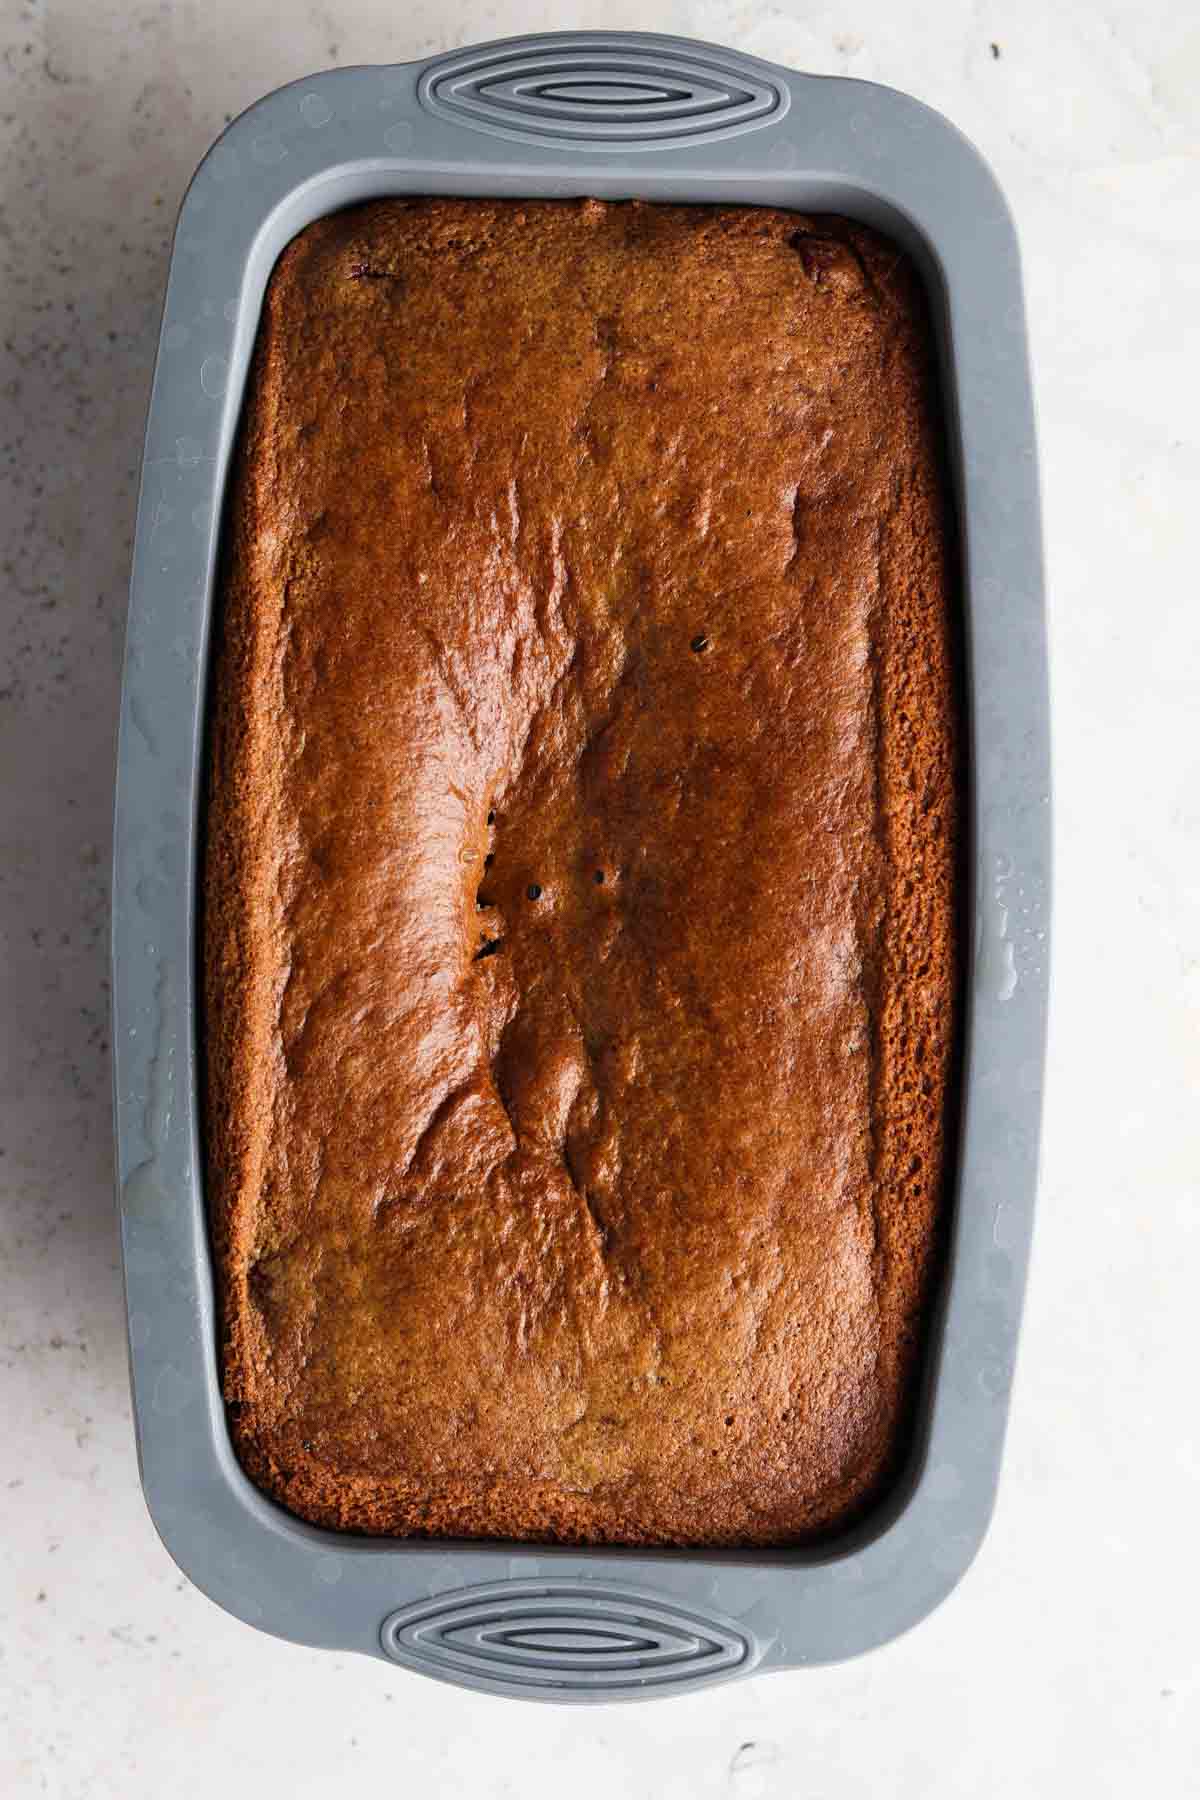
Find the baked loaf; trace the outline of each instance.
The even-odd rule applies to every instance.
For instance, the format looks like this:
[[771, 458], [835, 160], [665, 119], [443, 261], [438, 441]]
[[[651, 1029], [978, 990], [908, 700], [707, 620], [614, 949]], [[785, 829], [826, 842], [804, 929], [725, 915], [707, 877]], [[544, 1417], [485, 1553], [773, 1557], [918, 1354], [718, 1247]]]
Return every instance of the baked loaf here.
[[414, 199], [374, 203], [315, 223], [281, 257], [266, 298], [235, 469], [216, 663], [203, 901], [208, 1195], [222, 1305], [224, 1378], [234, 1440], [250, 1477], [305, 1519], [356, 1531], [646, 1544], [789, 1543], [842, 1526], [872, 1502], [904, 1456], [945, 1177], [958, 1001], [956, 902], [960, 806], [950, 578], [930, 340], [915, 275], [890, 243], [844, 220], [749, 208]]

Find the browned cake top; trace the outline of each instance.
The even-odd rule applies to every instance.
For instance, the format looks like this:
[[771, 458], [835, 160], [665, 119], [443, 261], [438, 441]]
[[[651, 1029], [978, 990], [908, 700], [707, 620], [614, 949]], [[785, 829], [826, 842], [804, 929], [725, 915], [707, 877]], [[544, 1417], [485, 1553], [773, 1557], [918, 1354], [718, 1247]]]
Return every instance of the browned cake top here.
[[223, 1296], [225, 1380], [238, 1449], [253, 1477], [305, 1517], [354, 1529], [641, 1542], [781, 1541], [832, 1527], [872, 1497], [901, 1452], [941, 1180], [954, 1014], [955, 725], [935, 400], [919, 289], [894, 247], [845, 221], [746, 208], [396, 199], [336, 215], [308, 229], [283, 255], [268, 294], [235, 476], [228, 583], [219, 634], [205, 911], [209, 1198]]

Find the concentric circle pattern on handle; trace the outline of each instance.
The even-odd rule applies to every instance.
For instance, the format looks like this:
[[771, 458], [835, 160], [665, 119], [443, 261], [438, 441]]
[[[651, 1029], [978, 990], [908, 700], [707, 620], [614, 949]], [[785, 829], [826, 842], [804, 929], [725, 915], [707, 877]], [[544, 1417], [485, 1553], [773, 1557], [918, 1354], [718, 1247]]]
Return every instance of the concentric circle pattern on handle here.
[[622, 1697], [696, 1685], [750, 1671], [761, 1652], [751, 1633], [732, 1620], [677, 1607], [666, 1598], [638, 1589], [615, 1589], [597, 1582], [510, 1581], [440, 1595], [389, 1614], [380, 1631], [385, 1653], [408, 1667], [467, 1685], [549, 1699]]
[[422, 76], [418, 90], [419, 102], [430, 112], [476, 130], [504, 138], [567, 145], [578, 150], [644, 150], [729, 136], [778, 122], [788, 110], [789, 94], [763, 67], [730, 53], [711, 53], [643, 44], [628, 36], [617, 38], [573, 36], [571, 42], [533, 39], [457, 54], [436, 62]]

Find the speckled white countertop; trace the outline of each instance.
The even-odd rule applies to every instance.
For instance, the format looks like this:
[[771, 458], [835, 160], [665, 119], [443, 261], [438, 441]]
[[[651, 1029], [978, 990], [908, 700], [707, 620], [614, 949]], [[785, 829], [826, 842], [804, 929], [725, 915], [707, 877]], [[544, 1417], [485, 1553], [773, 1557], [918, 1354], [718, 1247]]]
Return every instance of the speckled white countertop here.
[[[262, 0], [12, 0], [0, 14], [3, 571], [0, 676], [0, 1792], [87, 1800], [349, 1794], [756, 1800], [1009, 1800], [1015, 1796], [1191, 1796], [1200, 1766], [1200, 1349], [1200, 597], [1195, 536], [1200, 446], [1200, 22], [1171, 0], [804, 3], [613, 4], [581, 14], [539, 5], [296, 4], [283, 26]], [[848, 1667], [768, 1678], [659, 1705], [579, 1713], [473, 1697], [361, 1659], [316, 1654], [262, 1637], [218, 1611], [179, 1575], [158, 1543], [140, 1499], [129, 1416], [110, 1160], [106, 916], [114, 730], [137, 460], [173, 212], [192, 168], [224, 120], [267, 89], [329, 63], [394, 61], [513, 31], [599, 24], [697, 34], [815, 72], [850, 73], [904, 87], [948, 114], [984, 150], [1010, 196], [1024, 246], [1042, 445], [1052, 641], [1057, 803], [1057, 938], [1040, 1219], [1006, 1469], [994, 1526], [976, 1566], [944, 1608], [907, 1638]]]

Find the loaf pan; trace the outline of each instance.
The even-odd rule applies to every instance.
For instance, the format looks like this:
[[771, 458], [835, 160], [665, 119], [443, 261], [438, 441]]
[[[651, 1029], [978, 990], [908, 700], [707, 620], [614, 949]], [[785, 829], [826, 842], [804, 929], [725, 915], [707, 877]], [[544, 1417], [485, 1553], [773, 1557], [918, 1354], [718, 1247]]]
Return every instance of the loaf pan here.
[[[158, 1532], [181, 1569], [230, 1614], [288, 1640], [374, 1655], [461, 1685], [509, 1696], [579, 1702], [671, 1695], [708, 1683], [855, 1656], [913, 1626], [953, 1588], [978, 1550], [994, 1502], [1009, 1400], [1034, 1201], [1047, 985], [1050, 827], [1047, 687], [1034, 436], [1017, 247], [1005, 202], [982, 159], [947, 121], [907, 96], [864, 82], [806, 76], [708, 44], [648, 34], [570, 34], [510, 39], [421, 63], [326, 72], [268, 95], [226, 129], [190, 184], [176, 229], [147, 430], [137, 522], [120, 732], [113, 904], [115, 1092], [119, 1190], [135, 1420], [144, 1493]], [[223, 1409], [201, 1163], [196, 922], [205, 684], [223, 494], [264, 287], [280, 250], [313, 219], [352, 202], [401, 193], [745, 203], [848, 214], [894, 237], [918, 263], [935, 318], [960, 532], [970, 734], [971, 896], [975, 933], [969, 977], [962, 1112], [945, 1278], [925, 1368], [918, 1426], [906, 1473], [869, 1520], [818, 1548], [680, 1552], [360, 1538], [318, 1530], [281, 1510], [248, 1482], [233, 1455]]]

